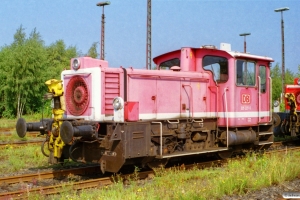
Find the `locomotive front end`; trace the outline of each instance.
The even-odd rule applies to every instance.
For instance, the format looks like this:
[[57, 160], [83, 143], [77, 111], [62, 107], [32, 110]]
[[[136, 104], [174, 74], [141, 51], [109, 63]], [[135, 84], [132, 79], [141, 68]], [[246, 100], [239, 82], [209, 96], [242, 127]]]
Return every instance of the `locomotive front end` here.
[[63, 81], [64, 88], [65, 94], [66, 109], [65, 118], [75, 118], [73, 119], [83, 118], [87, 120], [102, 120], [101, 115], [101, 68], [107, 67], [107, 61], [93, 59], [89, 57], [82, 57], [80, 58], [75, 58], [71, 60], [71, 69], [63, 71], [61, 77]]

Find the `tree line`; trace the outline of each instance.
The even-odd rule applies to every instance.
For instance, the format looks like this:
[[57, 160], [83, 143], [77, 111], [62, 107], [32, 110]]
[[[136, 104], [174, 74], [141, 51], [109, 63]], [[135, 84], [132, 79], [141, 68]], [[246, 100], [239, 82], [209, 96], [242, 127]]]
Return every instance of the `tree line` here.
[[[43, 107], [43, 95], [47, 92], [47, 88], [45, 82], [50, 79], [60, 79], [61, 71], [70, 67], [70, 59], [83, 54], [74, 46], [67, 47], [63, 40], [59, 40], [47, 46], [45, 44], [39, 32], [35, 29], [27, 36], [24, 29], [21, 25], [16, 31], [13, 37], [13, 41], [10, 45], [6, 45], [0, 48], [0, 117], [13, 118], [22, 116], [24, 114], [31, 114], [41, 112]], [[86, 55], [93, 57], [97, 57], [97, 42], [94, 42]]]
[[[60, 75], [63, 70], [69, 68], [70, 64], [70, 59], [82, 55], [86, 55], [95, 58], [98, 56], [97, 49], [97, 42], [94, 42], [86, 54], [82, 54], [75, 46], [71, 46], [67, 47], [63, 40], [59, 40], [54, 42], [48, 46], [46, 46], [39, 32], [35, 29], [27, 36], [22, 25], [16, 30], [13, 42], [0, 48], [0, 117], [12, 118], [19, 117], [25, 114], [41, 113], [44, 106], [43, 96], [47, 91], [45, 84], [46, 81], [50, 79], [60, 79]], [[273, 67], [271, 68], [272, 88], [272, 95], [273, 101], [279, 99], [280, 97], [282, 85], [281, 70], [278, 63]], [[294, 78], [300, 74], [295, 74], [287, 68], [286, 70], [285, 83], [289, 84], [293, 83]], [[297, 69], [300, 70], [300, 64]]]

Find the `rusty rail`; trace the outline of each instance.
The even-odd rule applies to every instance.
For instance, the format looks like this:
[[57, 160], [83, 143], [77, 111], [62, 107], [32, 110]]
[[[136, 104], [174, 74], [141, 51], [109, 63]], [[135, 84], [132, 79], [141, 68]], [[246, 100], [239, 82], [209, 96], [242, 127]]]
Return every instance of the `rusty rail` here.
[[99, 165], [94, 165], [96, 166], [93, 166], [77, 168], [62, 170], [52, 170], [50, 171], [31, 174], [19, 175], [18, 176], [2, 177], [0, 179], [0, 185], [7, 184], [12, 184], [22, 182], [29, 182], [35, 179], [37, 180], [46, 179], [52, 179], [56, 178], [61, 179], [59, 178], [65, 177], [69, 175], [84, 175], [97, 172], [96, 173], [100, 172], [100, 168]]
[[[44, 195], [57, 194], [64, 190], [63, 189], [67, 187], [73, 190], [80, 190], [90, 188], [102, 187], [108, 185], [112, 184], [116, 179], [109, 177], [100, 178], [82, 181], [77, 182], [73, 183], [50, 186], [35, 188], [28, 188], [21, 190], [12, 192], [0, 193], [0, 198], [7, 198], [20, 199], [27, 198], [28, 194], [33, 193]], [[56, 173], [56, 175], [49, 172], [45, 173], [38, 173], [30, 176], [24, 175], [19, 176], [14, 179], [12, 177], [9, 181], [7, 177], [0, 179], [0, 184], [7, 183], [5, 184], [20, 182], [20, 180], [25, 181], [23, 182], [30, 181], [34, 178], [38, 179], [45, 178], [43, 179], [57, 177], [66, 176], [70, 174], [86, 174], [86, 170], [91, 170], [87, 168], [76, 168], [76, 169], [53, 171], [52, 173]], [[186, 170], [191, 169], [197, 167], [203, 169], [209, 167], [220, 167], [229, 160], [216, 160], [212, 161], [204, 162], [188, 165], [182, 165], [177, 168], [182, 170]], [[271, 151], [265, 154], [280, 153], [285, 153], [288, 151], [299, 151], [300, 147], [296, 147], [292, 148], [289, 148]], [[145, 172], [139, 172], [137, 176], [140, 179], [144, 179], [155, 173], [152, 171], [147, 171]], [[132, 179], [132, 177], [136, 177], [136, 173], [119, 176], [124, 180]], [[95, 171], [99, 172], [99, 166], [93, 166]], [[241, 159], [240, 157], [235, 159]], [[89, 171], [90, 174], [93, 171]]]
[[31, 141], [20, 141], [14, 142], [0, 143], [0, 149], [7, 148], [9, 146], [17, 147], [21, 147], [25, 145], [41, 145], [44, 140], [43, 138], [43, 140]]

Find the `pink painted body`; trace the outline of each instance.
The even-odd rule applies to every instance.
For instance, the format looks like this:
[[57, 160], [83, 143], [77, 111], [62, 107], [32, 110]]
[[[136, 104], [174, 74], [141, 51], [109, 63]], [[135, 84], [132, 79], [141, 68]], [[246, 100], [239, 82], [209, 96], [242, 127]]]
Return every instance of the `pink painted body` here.
[[[67, 117], [82, 117], [93, 120], [104, 121], [109, 121], [113, 120], [114, 111], [112, 102], [115, 97], [122, 97], [127, 105], [135, 106], [134, 112], [126, 107], [125, 121], [165, 120], [214, 118], [219, 118], [218, 123], [219, 126], [239, 127], [255, 125], [270, 122], [271, 118], [270, 87], [271, 82], [269, 65], [272, 60], [271, 58], [208, 48], [182, 48], [182, 49], [167, 53], [153, 59], [158, 67], [156, 70], [148, 70], [129, 68], [111, 68], [106, 61], [94, 59], [87, 57], [79, 58], [81, 66], [77, 71], [72, 68], [63, 72], [62, 77], [64, 83], [65, 91], [69, 90], [68, 82], [75, 76], [81, 76], [86, 83], [86, 91], [80, 95], [88, 95], [86, 108], [79, 116], [69, 111], [72, 106], [67, 104], [67, 109], [66, 113]], [[249, 86], [242, 86], [237, 84], [237, 59], [251, 61], [253, 61], [253, 76], [251, 80], [253, 85]], [[203, 68], [203, 60], [205, 56], [220, 57], [227, 62], [227, 74], [219, 74], [220, 79], [225, 78], [226, 82], [220, 82], [214, 78], [214, 74], [219, 72]], [[159, 66], [164, 62], [172, 59], [179, 60], [180, 71], [164, 70]], [[264, 85], [261, 83], [260, 70], [260, 66], [264, 66]], [[82, 97], [78, 97], [81, 103]]]

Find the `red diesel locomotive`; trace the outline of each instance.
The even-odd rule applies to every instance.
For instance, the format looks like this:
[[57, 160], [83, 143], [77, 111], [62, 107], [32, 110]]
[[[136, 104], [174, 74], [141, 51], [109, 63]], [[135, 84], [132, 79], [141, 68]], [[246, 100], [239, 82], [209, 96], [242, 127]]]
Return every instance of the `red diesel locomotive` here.
[[27, 131], [39, 131], [48, 136], [42, 148], [46, 148], [50, 150], [49, 158], [49, 162], [53, 163], [58, 162], [65, 158], [70, 158], [75, 161], [100, 163], [102, 172], [118, 172], [122, 166], [129, 164], [140, 165], [146, 165], [153, 167], [164, 164], [170, 159], [177, 157], [194, 156], [201, 154], [216, 154], [223, 158], [231, 157], [232, 153], [247, 149], [263, 149], [268, 147], [273, 143], [272, 104], [270, 69], [272, 58], [231, 51], [230, 44], [222, 43], [220, 49], [212, 45], [195, 48], [186, 47], [158, 56], [153, 59], [156, 66], [156, 70], [150, 70], [131, 68], [111, 68], [107, 61], [86, 57], [72, 58], [70, 69], [62, 72], [60, 81], [52, 79], [46, 82], [49, 90], [45, 97], [53, 100], [53, 119], [43, 119], [39, 122], [27, 123], [21, 117], [17, 123], [16, 128], [19, 136], [24, 137]]
[[[274, 126], [276, 127], [274, 130], [276, 136], [278, 135], [280, 136], [289, 135], [293, 137], [296, 136], [300, 137], [300, 119], [299, 115], [300, 111], [300, 83], [299, 78], [295, 78], [293, 84], [286, 84], [285, 86], [284, 101], [285, 107], [285, 111], [283, 112], [272, 113], [274, 114], [275, 121]], [[273, 104], [276, 104], [277, 108], [279, 108], [279, 101], [277, 101]]]

